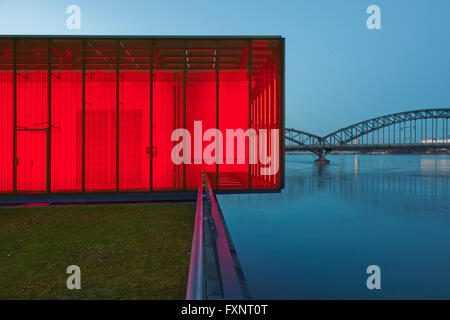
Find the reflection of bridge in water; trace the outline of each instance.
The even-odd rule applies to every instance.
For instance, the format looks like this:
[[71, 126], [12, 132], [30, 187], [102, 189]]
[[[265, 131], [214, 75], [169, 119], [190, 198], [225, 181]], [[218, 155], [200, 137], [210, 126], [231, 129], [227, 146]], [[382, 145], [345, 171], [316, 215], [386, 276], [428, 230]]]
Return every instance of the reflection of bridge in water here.
[[364, 206], [370, 205], [375, 207], [388, 208], [397, 208], [403, 212], [408, 212], [412, 215], [416, 212], [421, 212], [425, 211], [431, 214], [442, 214], [449, 219], [448, 208], [441, 207], [447, 203], [450, 186], [450, 159], [420, 159], [420, 168], [406, 171], [396, 172], [381, 169], [373, 171], [359, 170], [359, 159], [356, 155], [352, 173], [348, 168], [338, 167], [318, 166], [311, 172], [303, 170], [297, 174], [286, 176], [285, 196], [287, 201], [292, 200], [297, 200], [302, 197], [311, 197], [314, 193], [323, 192], [334, 195], [351, 203], [360, 203]]
[[296, 151], [307, 151], [312, 152], [319, 156], [317, 163], [329, 163], [325, 157], [327, 153], [334, 151], [370, 151], [368, 152], [394, 150], [412, 152], [446, 149], [450, 148], [450, 140], [448, 124], [448, 119], [450, 115], [450, 108], [442, 109], [429, 109], [410, 111], [383, 116], [360, 122], [338, 130], [323, 137], [294, 129], [285, 128], [285, 151], [289, 152]]

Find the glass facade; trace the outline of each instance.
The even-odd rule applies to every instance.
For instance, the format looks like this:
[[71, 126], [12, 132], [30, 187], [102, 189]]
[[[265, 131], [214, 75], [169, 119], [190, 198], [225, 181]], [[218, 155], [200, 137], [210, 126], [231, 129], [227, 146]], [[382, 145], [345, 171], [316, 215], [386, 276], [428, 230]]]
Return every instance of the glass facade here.
[[[139, 192], [192, 190], [198, 187], [202, 169], [206, 172], [214, 188], [221, 190], [276, 190], [283, 187], [284, 125], [284, 39], [280, 37], [215, 37], [134, 37], [130, 38], [112, 37], [5, 37], [0, 39], [0, 194], [25, 193]], [[180, 164], [173, 160], [174, 151], [181, 143], [183, 147], [180, 154], [184, 161]], [[265, 174], [263, 168], [273, 166], [275, 161], [280, 169]], [[242, 129], [244, 139], [226, 133], [230, 131], [235, 133]], [[176, 129], [184, 129], [189, 135], [177, 133]], [[267, 132], [263, 140], [260, 134], [263, 130]], [[278, 147], [274, 148], [275, 139]]]

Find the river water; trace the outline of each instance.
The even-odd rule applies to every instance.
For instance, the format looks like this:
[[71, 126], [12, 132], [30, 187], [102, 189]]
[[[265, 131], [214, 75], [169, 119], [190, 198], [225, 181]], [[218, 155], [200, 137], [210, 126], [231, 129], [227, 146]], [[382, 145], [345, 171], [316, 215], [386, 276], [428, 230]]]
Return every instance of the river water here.
[[[320, 167], [313, 163], [315, 157], [308, 155], [288, 155], [286, 159], [286, 186], [280, 193], [262, 194], [219, 195], [218, 198], [248, 283], [253, 299], [357, 299], [450, 298], [450, 211], [449, 206], [450, 176], [450, 156], [355, 156], [351, 155], [329, 156], [330, 165]], [[368, 265], [379, 265], [381, 272], [381, 290], [369, 290], [366, 285]]]

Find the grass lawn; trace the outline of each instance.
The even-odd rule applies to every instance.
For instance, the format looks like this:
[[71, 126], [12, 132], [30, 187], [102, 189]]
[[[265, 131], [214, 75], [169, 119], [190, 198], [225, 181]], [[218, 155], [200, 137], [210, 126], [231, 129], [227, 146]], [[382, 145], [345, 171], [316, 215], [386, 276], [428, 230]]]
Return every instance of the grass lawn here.
[[[0, 208], [0, 300], [5, 299], [183, 299], [186, 287], [195, 210], [194, 204], [120, 204], [116, 205], [105, 205], [17, 208]], [[78, 265], [81, 270], [81, 290], [67, 290], [66, 282], [70, 274], [66, 274], [66, 270], [69, 265]]]

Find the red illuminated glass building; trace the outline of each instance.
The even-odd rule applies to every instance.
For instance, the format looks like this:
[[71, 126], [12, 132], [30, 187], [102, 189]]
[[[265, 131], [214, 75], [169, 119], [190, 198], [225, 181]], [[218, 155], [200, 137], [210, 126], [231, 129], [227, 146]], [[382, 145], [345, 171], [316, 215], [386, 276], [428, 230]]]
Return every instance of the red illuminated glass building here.
[[[201, 169], [207, 173], [214, 188], [221, 190], [278, 190], [284, 186], [284, 39], [279, 37], [81, 37], [0, 36], [0, 194], [182, 191], [198, 188]], [[185, 128], [194, 133], [194, 121], [202, 121], [203, 130], [216, 128], [225, 133], [226, 129], [279, 129], [280, 171], [271, 175], [260, 175], [261, 163], [251, 164], [249, 160], [250, 141], [246, 139], [246, 163], [181, 164], [176, 166], [171, 159], [171, 151], [177, 142], [171, 141], [171, 133], [178, 128]], [[269, 136], [266, 148], [271, 149]]]

